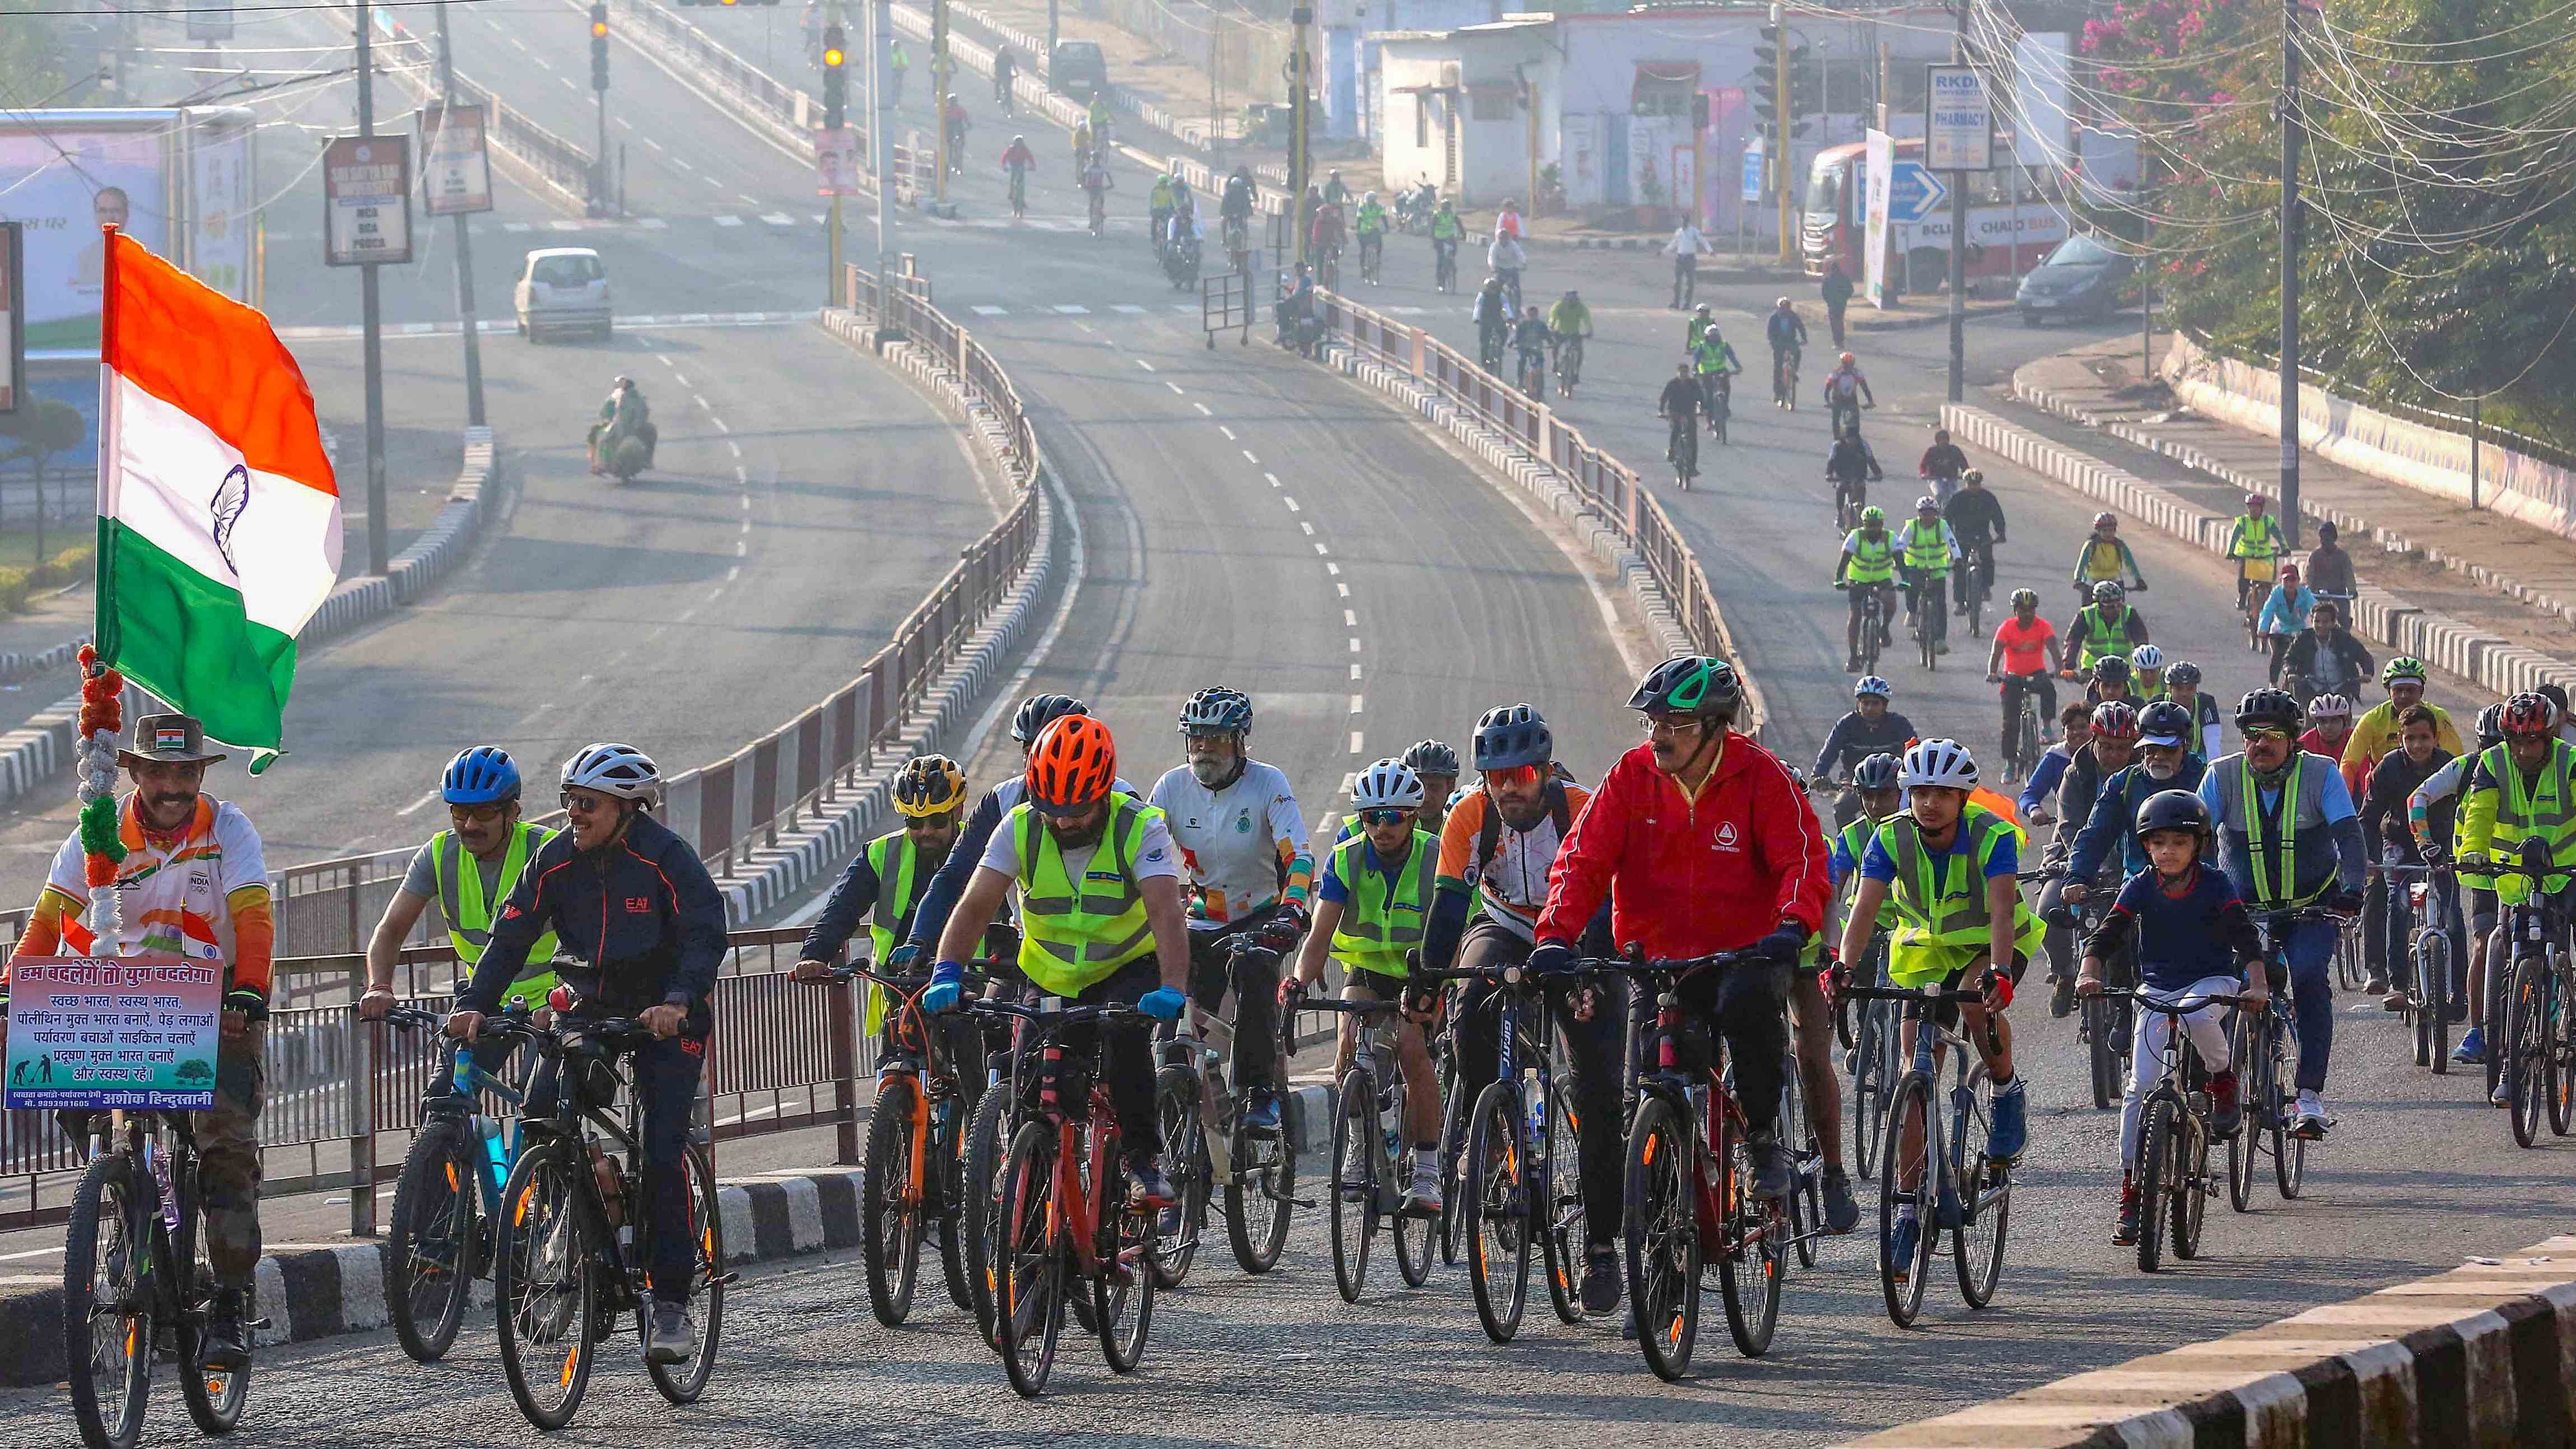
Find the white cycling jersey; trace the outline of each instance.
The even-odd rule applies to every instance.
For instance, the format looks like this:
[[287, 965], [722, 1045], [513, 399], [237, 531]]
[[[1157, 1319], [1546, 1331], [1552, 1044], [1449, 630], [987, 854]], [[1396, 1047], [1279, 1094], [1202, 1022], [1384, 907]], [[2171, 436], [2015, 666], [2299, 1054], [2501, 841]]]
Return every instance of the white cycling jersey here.
[[1172, 768], [1154, 787], [1149, 802], [1164, 811], [1194, 890], [1189, 925], [1194, 930], [1215, 930], [1278, 899], [1285, 866], [1305, 848], [1307, 828], [1286, 775], [1271, 765], [1249, 760], [1235, 781], [1219, 791], [1201, 785], [1187, 765]]

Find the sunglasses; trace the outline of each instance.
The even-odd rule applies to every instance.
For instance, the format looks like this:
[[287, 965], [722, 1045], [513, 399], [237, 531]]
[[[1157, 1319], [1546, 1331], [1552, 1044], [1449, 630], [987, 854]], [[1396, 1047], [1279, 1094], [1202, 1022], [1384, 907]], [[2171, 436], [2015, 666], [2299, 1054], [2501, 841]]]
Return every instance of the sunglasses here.
[[1037, 812], [1057, 820], [1070, 820], [1086, 817], [1099, 808], [1099, 801], [1068, 805], [1062, 805], [1038, 799], [1032, 796], [1030, 802]]
[[563, 809], [572, 814], [588, 814], [607, 808], [612, 802], [606, 797], [576, 793], [567, 789], [559, 794], [559, 803]]
[[934, 815], [906, 817], [902, 826], [908, 833], [944, 827], [951, 823], [951, 812], [943, 812]]
[[449, 805], [448, 812], [452, 821], [458, 824], [488, 824], [499, 820], [506, 814], [508, 807], [507, 802], [493, 802], [475, 805]]
[[1412, 818], [1414, 812], [1403, 808], [1376, 808], [1358, 812], [1363, 825], [1373, 827], [1386, 827], [1405, 823]]
[[1673, 736], [1698, 735], [1704, 731], [1706, 722], [1696, 717], [1682, 716], [1648, 716], [1642, 718], [1641, 731], [1648, 736], [1661, 735]]
[[2241, 730], [2242, 737], [2249, 742], [2259, 740], [2286, 740], [2292, 737], [2290, 731], [2282, 727], [2265, 725], [2246, 727]]
[[1542, 768], [1534, 763], [1517, 766], [1500, 768], [1483, 772], [1484, 779], [1489, 784], [1507, 787], [1520, 787], [1538, 783], [1545, 777]]

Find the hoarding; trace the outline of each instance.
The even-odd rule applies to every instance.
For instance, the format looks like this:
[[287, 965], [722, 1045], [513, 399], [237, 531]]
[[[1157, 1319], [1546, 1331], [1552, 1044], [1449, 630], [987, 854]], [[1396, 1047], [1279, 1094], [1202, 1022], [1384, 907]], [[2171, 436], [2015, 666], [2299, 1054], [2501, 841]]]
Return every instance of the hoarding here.
[[424, 211], [432, 216], [487, 212], [494, 209], [486, 140], [485, 108], [480, 105], [459, 105], [449, 109], [434, 101], [422, 107], [418, 120], [422, 160]]
[[397, 264], [411, 262], [409, 137], [380, 135], [369, 137], [339, 137], [328, 142], [323, 161], [325, 202], [326, 261], [333, 266]]

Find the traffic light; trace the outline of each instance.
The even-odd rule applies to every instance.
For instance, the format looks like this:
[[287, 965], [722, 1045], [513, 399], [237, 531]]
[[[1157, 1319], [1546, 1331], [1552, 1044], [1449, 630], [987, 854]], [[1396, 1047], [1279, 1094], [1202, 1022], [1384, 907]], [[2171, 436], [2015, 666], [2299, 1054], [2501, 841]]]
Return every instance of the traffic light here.
[[609, 30], [608, 9], [605, 3], [593, 3], [589, 10], [589, 22], [592, 86], [595, 91], [606, 91], [609, 87]]
[[1759, 28], [1751, 79], [1754, 98], [1753, 123], [1755, 131], [1767, 139], [1773, 137], [1779, 102], [1778, 61], [1781, 26], [1767, 24]]
[[1807, 46], [1797, 46], [1791, 52], [1791, 89], [1790, 106], [1793, 134], [1804, 135], [1808, 129], [1807, 120], [1825, 113], [1822, 64], [1810, 55]]
[[841, 25], [826, 25], [823, 30], [822, 45], [822, 93], [825, 113], [824, 126], [828, 129], [838, 129], [844, 124], [847, 83], [846, 73], [845, 32]]

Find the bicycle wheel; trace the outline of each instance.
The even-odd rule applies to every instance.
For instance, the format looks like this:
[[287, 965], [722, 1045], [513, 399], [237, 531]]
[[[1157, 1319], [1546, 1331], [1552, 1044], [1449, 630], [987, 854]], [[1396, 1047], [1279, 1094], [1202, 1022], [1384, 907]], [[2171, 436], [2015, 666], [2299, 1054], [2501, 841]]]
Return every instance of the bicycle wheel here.
[[[1399, 1212], [1391, 1224], [1399, 1274], [1408, 1287], [1419, 1288], [1428, 1282], [1438, 1229], [1437, 1219]], [[1416, 1181], [1418, 1148], [1409, 1143], [1390, 1165], [1388, 1181], [1399, 1183]], [[1401, 1080], [1396, 1085], [1390, 1119], [1400, 1125], [1408, 1122], [1407, 1095]]]
[[[660, 1393], [673, 1405], [694, 1404], [703, 1392], [719, 1350], [725, 1292], [725, 1260], [722, 1236], [722, 1216], [715, 1177], [704, 1146], [688, 1144], [683, 1159], [693, 1260], [689, 1287], [700, 1316], [695, 1353], [690, 1359], [670, 1364], [647, 1361], [648, 1373]], [[650, 1314], [639, 1314], [639, 1328]]]
[[1919, 606], [1915, 629], [1915, 637], [1918, 649], [1918, 660], [1920, 667], [1927, 671], [1936, 670], [1937, 637], [1929, 621], [1924, 615], [1933, 606], [1927, 599]]
[[1886, 1131], [1885, 1109], [1888, 1083], [1882, 1072], [1881, 1038], [1886, 1028], [1877, 1009], [1881, 1003], [1873, 1001], [1862, 1006], [1853, 1054], [1852, 1122], [1857, 1160], [1854, 1170], [1863, 1178], [1876, 1175]]
[[2124, 1094], [2118, 1075], [2119, 1063], [2113, 1003], [2107, 995], [2087, 998], [2084, 1004], [2084, 1026], [2089, 1048], [2092, 1093], [2096, 1110], [2107, 1109]]
[[[236, 1430], [246, 1407], [250, 1378], [249, 1366], [227, 1370], [200, 1367], [206, 1338], [203, 1321], [182, 1317], [174, 1335], [182, 1398], [190, 1417], [201, 1433], [214, 1438]], [[199, 1239], [192, 1268], [194, 1303], [210, 1302], [214, 1291], [213, 1270]], [[193, 1202], [182, 1210], [193, 1211]]]
[[2553, 987], [2551, 1012], [2555, 1029], [2551, 1032], [2549, 1100], [2551, 1129], [2554, 1135], [2566, 1136], [2576, 1129], [2576, 1021], [2572, 1021], [2566, 981], [2560, 976]]
[[2177, 1112], [2175, 1126], [2177, 1151], [2171, 1189], [2171, 1244], [2175, 1258], [2186, 1260], [2198, 1258], [2207, 1200], [2209, 1142], [2205, 1122], [2195, 1114]]
[[1459, 1089], [1454, 1052], [1443, 1051], [1440, 1062], [1438, 1084], [1443, 1105], [1443, 1123], [1440, 1141], [1443, 1207], [1438, 1226], [1441, 1256], [1444, 1265], [1455, 1266], [1459, 1259], [1457, 1224], [1461, 1215], [1460, 1192], [1461, 1165], [1471, 1105]]
[[1150, 1331], [1157, 1285], [1155, 1239], [1163, 1210], [1148, 1208], [1129, 1197], [1117, 1166], [1122, 1154], [1114, 1149], [1101, 1155], [1111, 1165], [1109, 1182], [1091, 1184], [1094, 1201], [1101, 1214], [1097, 1240], [1103, 1272], [1091, 1280], [1093, 1319], [1108, 1365], [1117, 1373], [1132, 1373], [1141, 1360]]
[[1627, 1139], [1623, 1227], [1629, 1295], [1638, 1324], [1638, 1343], [1649, 1368], [1660, 1378], [1673, 1382], [1686, 1376], [1697, 1337], [1703, 1258], [1697, 1218], [1694, 1134], [1681, 1108], [1670, 1098], [1649, 1095], [1640, 1105]]
[[2506, 1081], [2513, 1139], [2521, 1148], [2533, 1148], [2545, 1113], [2545, 1072], [2551, 1053], [2546, 995], [2546, 963], [2539, 958], [2527, 956], [2516, 961], [2509, 990], [2509, 1062]]
[[1376, 1167], [1382, 1152], [1371, 1143], [1377, 1132], [1374, 1088], [1367, 1070], [1356, 1066], [1345, 1072], [1336, 1090], [1336, 1108], [1331, 1141], [1329, 1211], [1334, 1274], [1338, 1290], [1346, 1302], [1357, 1302], [1364, 1287], [1369, 1249], [1377, 1226], [1379, 1183]]
[[2154, 1273], [2161, 1267], [2170, 1205], [2167, 1198], [2179, 1169], [2179, 1142], [2173, 1123], [2177, 1105], [2168, 1097], [2160, 1094], [2149, 1099], [2143, 1109], [2136, 1180], [2139, 1197], [2139, 1230], [2135, 1256], [2141, 1272]]
[[1778, 1133], [1792, 1154], [1794, 1176], [1791, 1194], [1787, 1200], [1788, 1224], [1800, 1269], [1813, 1269], [1817, 1258], [1816, 1234], [1821, 1232], [1823, 1221], [1820, 1196], [1821, 1150], [1807, 1112], [1794, 1052], [1784, 1056], [1782, 1103], [1778, 1119]]
[[1988, 1159], [1983, 1150], [1991, 1129], [1992, 1084], [1981, 1068], [1972, 1069], [1968, 1100], [1950, 1153], [1963, 1215], [1961, 1225], [1952, 1235], [1954, 1265], [1963, 1299], [1973, 1310], [1989, 1307], [1998, 1285], [2005, 1255], [2011, 1200], [2008, 1165]]
[[995, 1304], [998, 1290], [997, 1211], [1001, 1164], [1007, 1144], [1011, 1090], [1008, 1081], [987, 1086], [968, 1122], [962, 1150], [957, 1216], [968, 1294], [980, 1330], [988, 1346], [998, 1347], [995, 1332]]
[[[1910, 1073], [1893, 1089], [1880, 1176], [1880, 1236], [1879, 1267], [1884, 1300], [1892, 1321], [1899, 1327], [1911, 1327], [1920, 1313], [1934, 1240], [1938, 1235], [1934, 1175], [1926, 1166], [1939, 1159], [1938, 1123], [1932, 1111], [1929, 1081]], [[1896, 1261], [1893, 1253], [1895, 1230], [1904, 1207], [1916, 1208], [1917, 1240], [1905, 1263]], [[1917, 1170], [1910, 1179], [1903, 1171], [1901, 1140], [1910, 1127], [1921, 1131]]]
[[2284, 1200], [2296, 1200], [2303, 1189], [2305, 1161], [2309, 1142], [2288, 1132], [2294, 1095], [2283, 1083], [2285, 1066], [2295, 1058], [2291, 1048], [2296, 1039], [2286, 1017], [2276, 1016], [2268, 1036], [2271, 1132], [2276, 1184]]
[[511, 1392], [525, 1418], [540, 1429], [559, 1429], [569, 1422], [584, 1397], [594, 1362], [597, 1282], [592, 1269], [607, 1246], [592, 1239], [578, 1184], [591, 1170], [576, 1142], [549, 1138], [526, 1148], [505, 1184], [494, 1267], [496, 1314], [503, 1367]]
[[2509, 988], [2511, 972], [2498, 968], [2496, 959], [2507, 936], [2501, 932], [2490, 942], [2485, 986], [2486, 1006], [2484, 1021], [2486, 1026], [2483, 1068], [2486, 1095], [2490, 1100], [2503, 1082], [2504, 1065], [2509, 1059]]
[[1585, 1317], [1580, 1300], [1580, 1281], [1588, 1237], [1582, 1191], [1576, 1116], [1564, 1085], [1551, 1077], [1541, 1141], [1532, 1155], [1538, 1171], [1531, 1187], [1530, 1200], [1543, 1251], [1543, 1266], [1552, 1308], [1561, 1322], [1569, 1325], [1581, 1323]]
[[1496, 1082], [1485, 1086], [1473, 1110], [1462, 1185], [1465, 1206], [1460, 1231], [1466, 1240], [1469, 1274], [1480, 1322], [1492, 1341], [1505, 1344], [1515, 1336], [1526, 1302], [1532, 1241], [1525, 1155], [1518, 1134], [1520, 1114], [1516, 1083]]
[[129, 1449], [138, 1442], [149, 1387], [156, 1325], [151, 1310], [153, 1295], [147, 1284], [150, 1217], [140, 1212], [134, 1197], [133, 1159], [119, 1150], [92, 1159], [75, 1189], [66, 1235], [61, 1324], [71, 1400], [83, 1442], [92, 1449]]
[[2261, 1129], [2268, 1089], [2264, 1058], [2249, 1044], [2261, 1040], [2258, 1032], [2250, 1026], [2247, 1014], [2238, 1011], [2230, 1030], [2231, 1059], [2239, 1064], [2239, 1101], [2244, 1105], [2238, 1131], [2227, 1139], [2228, 1192], [2231, 1209], [2238, 1213], [2249, 1212], [2255, 1172], [2256, 1138]]
[[1295, 1136], [1284, 1116], [1281, 1129], [1266, 1136], [1253, 1136], [1237, 1113], [1230, 1141], [1231, 1171], [1225, 1197], [1230, 1244], [1239, 1266], [1249, 1275], [1264, 1274], [1277, 1264], [1288, 1232], [1297, 1165]]
[[915, 1137], [923, 1128], [919, 1085], [909, 1077], [892, 1075], [882, 1078], [872, 1116], [860, 1194], [861, 1251], [871, 1308], [878, 1322], [890, 1328], [903, 1326], [916, 1290], [925, 1216], [922, 1185], [914, 1181]]
[[1718, 1262], [1721, 1298], [1732, 1337], [1741, 1356], [1757, 1357], [1766, 1352], [1774, 1335], [1786, 1265], [1788, 1226], [1784, 1202], [1757, 1198], [1754, 1192], [1754, 1167], [1749, 1140], [1730, 1119], [1721, 1128], [1723, 1152], [1714, 1158], [1723, 1176], [1717, 1196], [1724, 1207], [1725, 1241]]
[[425, 1125], [413, 1143], [399, 1177], [391, 1209], [385, 1252], [388, 1314], [403, 1350], [418, 1363], [436, 1363], [449, 1351], [459, 1331], [482, 1254], [478, 1165], [468, 1154], [469, 1133], [464, 1122], [438, 1118]]
[[1194, 1261], [1211, 1191], [1211, 1168], [1200, 1104], [1200, 1078], [1186, 1067], [1175, 1065], [1162, 1068], [1157, 1079], [1157, 1112], [1163, 1144], [1166, 1173], [1179, 1195], [1179, 1205], [1165, 1213], [1152, 1265], [1160, 1288], [1177, 1288], [1186, 1278]]
[[2429, 927], [2420, 934], [2418, 943], [2419, 1005], [2418, 1009], [2419, 1063], [2427, 1065], [2434, 1074], [2447, 1076], [2450, 1053], [2451, 1020], [2449, 1011], [2451, 968], [2451, 941], [2448, 933], [2438, 927]]
[[1055, 1200], [1056, 1136], [1047, 1122], [1033, 1121], [1021, 1125], [1004, 1161], [998, 1205], [995, 1343], [1015, 1391], [1032, 1398], [1042, 1392], [1052, 1369], [1066, 1313], [1069, 1273], [1067, 1246], [1056, 1234], [1063, 1217]]

